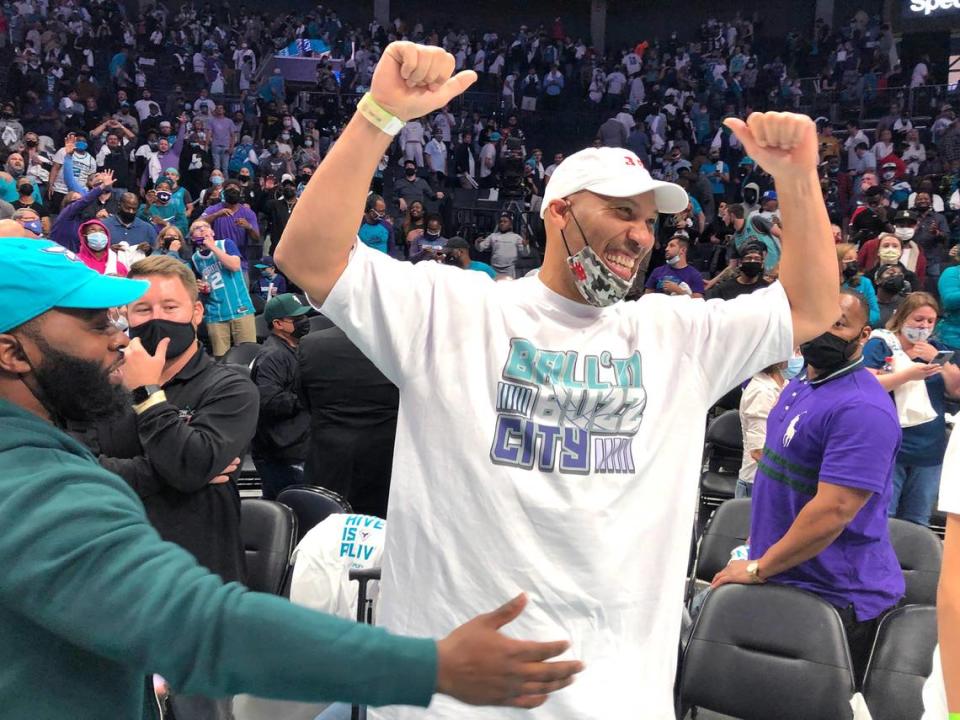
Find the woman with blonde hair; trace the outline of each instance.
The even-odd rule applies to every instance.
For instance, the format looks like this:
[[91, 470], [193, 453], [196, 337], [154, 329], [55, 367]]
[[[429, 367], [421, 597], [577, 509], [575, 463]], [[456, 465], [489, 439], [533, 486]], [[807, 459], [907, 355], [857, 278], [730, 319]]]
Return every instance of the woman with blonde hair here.
[[857, 256], [857, 246], [850, 243], [840, 243], [836, 247], [840, 275], [839, 280], [841, 288], [849, 288], [861, 294], [866, 300], [870, 310], [868, 323], [872, 327], [878, 327], [880, 323], [880, 310], [875, 289], [871, 281], [860, 272]]
[[[916, 405], [916, 396], [911, 396], [910, 401], [914, 412], [928, 417], [915, 417], [908, 426], [902, 427], [902, 443], [897, 456], [894, 474], [894, 488], [888, 515], [923, 525], [927, 524], [939, 489], [941, 469], [946, 447], [944, 396], [960, 394], [960, 369], [951, 359], [945, 362], [937, 355], [947, 347], [931, 337], [940, 308], [933, 296], [925, 292], [914, 292], [907, 296], [884, 330], [875, 332], [863, 349], [864, 364], [874, 372], [883, 388], [892, 393], [911, 382], [921, 382], [929, 402]], [[905, 409], [899, 405], [907, 402], [906, 397], [896, 396], [902, 426], [905, 422]], [[904, 354], [912, 363], [896, 362]]]

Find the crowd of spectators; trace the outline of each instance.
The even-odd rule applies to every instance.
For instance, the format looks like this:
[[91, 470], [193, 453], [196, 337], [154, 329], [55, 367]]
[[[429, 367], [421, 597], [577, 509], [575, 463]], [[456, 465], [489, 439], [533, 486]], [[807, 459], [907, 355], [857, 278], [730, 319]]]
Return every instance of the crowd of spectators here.
[[[138, 17], [117, 0], [18, 0], [0, 9], [0, 59], [9, 65], [0, 110], [0, 235], [52, 239], [100, 274], [147, 278], [152, 290], [118, 320], [156, 352], [160, 322], [191, 335], [178, 353], [167, 352], [164, 376], [193, 407], [192, 417], [128, 416], [116, 427], [76, 427], [73, 431], [138, 492], [160, 533], [186, 547], [226, 579], [242, 579], [235, 496], [226, 484], [236, 478], [248, 443], [267, 498], [307, 477], [325, 477], [362, 511], [385, 514], [397, 410], [396, 388], [335, 327], [308, 336], [312, 311], [272, 259], [305, 186], [341, 133], [388, 43], [399, 38], [442, 47], [480, 77], [471, 96], [406, 124], [378, 166], [356, 234], [362, 244], [410, 263], [442, 262], [501, 282], [535, 272], [543, 251], [543, 227], [537, 217], [551, 177], [569, 151], [590, 145], [631, 150], [655, 178], [677, 183], [690, 194], [686, 210], [657, 218], [654, 246], [633, 283], [629, 299], [651, 294], [726, 301], [769, 287], [778, 277], [783, 226], [775, 183], [722, 121], [764, 110], [806, 111], [817, 118], [821, 196], [833, 225], [839, 286], [863, 298], [864, 322], [875, 331], [863, 339], [863, 363], [895, 399], [904, 438], [893, 460], [893, 486], [879, 512], [926, 526], [932, 519], [946, 447], [946, 415], [960, 395], [960, 373], [948, 353], [960, 351], [960, 126], [943, 68], [924, 54], [905, 68], [891, 27], [861, 12], [835, 29], [822, 21], [775, 44], [764, 43], [760, 18], [709, 19], [692, 37], [646, 38], [606, 54], [567, 32], [561, 19], [504, 35], [403, 20], [355, 28], [323, 5], [304, 15], [272, 14], [257, 6], [147, 3]], [[799, 350], [792, 361], [768, 368], [748, 384], [741, 405], [745, 450], [736, 496], [748, 497], [763, 456], [765, 421], [803, 364]], [[203, 473], [188, 467], [187, 445], [209, 415], [257, 417], [252, 388], [186, 348], [194, 338], [184, 327], [194, 319], [214, 359], [226, 358], [232, 347], [267, 339], [248, 373], [260, 392], [259, 422], [233, 425], [219, 446], [203, 449]], [[292, 41], [314, 38], [326, 43], [314, 84], [288, 81], [269, 60]], [[209, 485], [219, 501], [189, 508], [195, 531], [181, 528], [179, 499]], [[571, 135], [550, 134], [565, 113], [579, 118]], [[377, 436], [377, 447], [345, 452], [363, 433]], [[927, 398], [919, 411], [904, 398], [909, 387]], [[170, 421], [144, 442], [145, 425]], [[922, 424], [903, 419], [907, 411], [926, 413]]]

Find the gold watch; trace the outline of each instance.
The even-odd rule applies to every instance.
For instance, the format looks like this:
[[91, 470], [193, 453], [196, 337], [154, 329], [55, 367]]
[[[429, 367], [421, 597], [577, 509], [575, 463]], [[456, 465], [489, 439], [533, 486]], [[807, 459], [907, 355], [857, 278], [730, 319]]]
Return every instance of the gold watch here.
[[748, 563], [745, 569], [746, 569], [747, 574], [751, 576], [756, 582], [761, 583], [765, 582], [760, 575], [759, 565], [759, 561], [755, 560]]

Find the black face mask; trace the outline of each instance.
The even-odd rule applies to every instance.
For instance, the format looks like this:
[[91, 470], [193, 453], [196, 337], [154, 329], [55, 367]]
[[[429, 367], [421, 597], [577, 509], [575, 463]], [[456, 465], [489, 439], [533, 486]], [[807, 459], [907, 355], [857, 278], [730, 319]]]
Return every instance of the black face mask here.
[[136, 217], [136, 211], [131, 212], [126, 210], [118, 209], [117, 214], [118, 218], [125, 223], [131, 223]]
[[235, 188], [231, 188], [224, 191], [223, 194], [224, 201], [228, 204], [236, 204], [240, 202], [241, 195], [239, 190]]
[[745, 262], [740, 265], [741, 272], [748, 278], [752, 279], [757, 277], [763, 272], [763, 263], [757, 262]]
[[857, 276], [859, 269], [857, 262], [849, 262], [843, 264], [843, 275], [845, 279], [850, 280]]
[[25, 197], [33, 195], [33, 187], [30, 185], [23, 185], [18, 188], [18, 192], [21, 197]]
[[905, 283], [905, 278], [901, 276], [892, 276], [883, 280], [880, 286], [884, 291], [894, 294], [899, 294], [904, 289]]
[[247, 176], [241, 176], [243, 175], [239, 176], [239, 181], [244, 184], [249, 182], [251, 177]]
[[292, 187], [284, 187], [282, 193], [284, 198], [288, 200], [293, 199], [296, 195], [296, 189]]
[[859, 333], [853, 340], [847, 341], [830, 332], [826, 332], [820, 336], [800, 346], [800, 350], [807, 364], [819, 371], [831, 370], [841, 366], [850, 360], [859, 345]]
[[757, 200], [757, 195], [753, 190], [744, 191], [743, 198], [744, 196], [744, 202], [749, 205], [755, 205]]
[[294, 328], [291, 334], [294, 338], [300, 339], [310, 332], [310, 319], [302, 315], [293, 321]]
[[416, 175], [416, 170], [411, 168], [409, 168], [405, 170], [405, 175], [408, 177], [412, 177]]
[[31, 367], [34, 382], [28, 383], [23, 375], [21, 380], [49, 414], [52, 422], [62, 428], [66, 421], [87, 422], [113, 417], [130, 405], [130, 396], [121, 385], [111, 383], [108, 371], [98, 362], [78, 358], [53, 348], [39, 337], [32, 337], [34, 342], [43, 354], [42, 364], [34, 367], [21, 344], [21, 353]]
[[38, 145], [38, 141], [36, 140], [28, 140], [24, 142], [27, 147], [37, 147]]
[[166, 351], [166, 359], [178, 357], [190, 349], [196, 339], [196, 330], [190, 322], [182, 323], [159, 319], [154, 319], [135, 327], [130, 327], [129, 332], [131, 339], [139, 338], [145, 350], [152, 355], [156, 354], [158, 345], [163, 338], [171, 338]]

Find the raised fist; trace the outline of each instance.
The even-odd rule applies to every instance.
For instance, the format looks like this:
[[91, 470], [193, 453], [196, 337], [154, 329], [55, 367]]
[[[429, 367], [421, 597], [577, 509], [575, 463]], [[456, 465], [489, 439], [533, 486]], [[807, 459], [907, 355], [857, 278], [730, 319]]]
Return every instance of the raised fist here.
[[756, 113], [750, 115], [746, 122], [735, 118], [728, 118], [723, 122], [737, 137], [743, 145], [748, 155], [768, 173], [778, 180], [793, 177], [801, 177], [817, 171], [819, 160], [819, 147], [815, 124], [807, 115], [776, 112]]
[[392, 114], [404, 121], [423, 116], [445, 105], [453, 98], [462, 93], [476, 81], [478, 75], [472, 70], [463, 71], [454, 76], [455, 60], [451, 54], [438, 47], [420, 45], [405, 41], [388, 44], [375, 70], [371, 85], [371, 94], [377, 103]]

